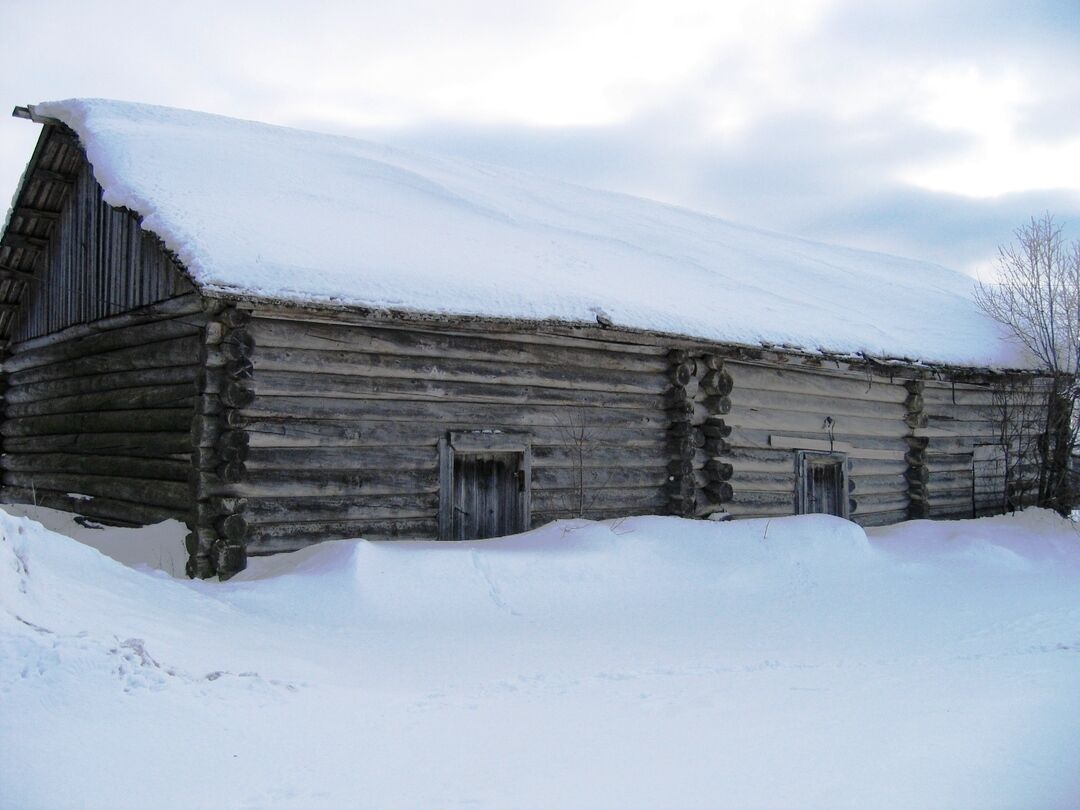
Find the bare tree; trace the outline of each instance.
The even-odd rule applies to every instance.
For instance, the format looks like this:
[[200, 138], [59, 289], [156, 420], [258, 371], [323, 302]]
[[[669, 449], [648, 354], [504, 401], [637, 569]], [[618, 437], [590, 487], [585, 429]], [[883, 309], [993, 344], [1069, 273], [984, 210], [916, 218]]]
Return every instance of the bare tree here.
[[1038, 503], [1065, 514], [1072, 507], [1069, 480], [1070, 461], [1077, 437], [1074, 415], [1077, 398], [1077, 376], [1080, 371], [1080, 242], [1067, 243], [1062, 237], [1062, 226], [1048, 213], [1015, 230], [1015, 242], [999, 248], [998, 278], [995, 283], [978, 282], [975, 293], [976, 302], [989, 315], [1007, 327], [1038, 361], [1051, 378], [1046, 397], [1044, 429], [1039, 437]]
[[1003, 512], [1023, 507], [1036, 483], [1038, 467], [1037, 458], [1037, 440], [1043, 428], [1042, 418], [1045, 405], [1045, 392], [1031, 376], [1008, 378], [996, 384], [992, 389], [991, 401], [985, 410], [985, 416], [995, 427], [995, 444], [1000, 450], [1001, 475], [1002, 479], [1001, 508]]
[[563, 508], [575, 517], [582, 517], [594, 506], [599, 494], [599, 489], [590, 488], [590, 484], [602, 486], [610, 475], [608, 471], [590, 467], [589, 462], [593, 453], [604, 444], [597, 426], [592, 423], [588, 409], [584, 407], [565, 408], [555, 416], [556, 426], [568, 452], [573, 478], [571, 487], [563, 496]]

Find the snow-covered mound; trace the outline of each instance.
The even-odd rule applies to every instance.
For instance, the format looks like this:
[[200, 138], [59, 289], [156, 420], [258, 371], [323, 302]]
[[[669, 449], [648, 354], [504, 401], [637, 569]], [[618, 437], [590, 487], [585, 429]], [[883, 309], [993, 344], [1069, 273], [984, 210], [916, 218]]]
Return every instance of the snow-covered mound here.
[[620, 326], [729, 342], [778, 344], [972, 365], [1018, 365], [1025, 360], [971, 301], [972, 279], [933, 264], [817, 243], [735, 225], [710, 216], [633, 197], [583, 188], [506, 169], [425, 155], [365, 142], [168, 108], [101, 100], [70, 100], [36, 105], [36, 112], [63, 120], [80, 134], [108, 202], [135, 210], [181, 259], [199, 284], [210, 290], [298, 302], [318, 302], [441, 313], [595, 323], [598, 315]]
[[[1075, 750], [1080, 733], [1080, 544], [1072, 526], [1046, 512], [948, 523], [917, 521], [878, 532], [827, 516], [717, 524], [668, 518], [559, 522], [518, 537], [461, 544], [336, 542], [261, 560], [229, 583], [189, 581], [126, 565], [25, 518], [0, 517], [0, 808], [38, 808], [642, 807], [1075, 808], [1080, 792]], [[124, 558], [115, 538], [102, 528], [96, 542]]]

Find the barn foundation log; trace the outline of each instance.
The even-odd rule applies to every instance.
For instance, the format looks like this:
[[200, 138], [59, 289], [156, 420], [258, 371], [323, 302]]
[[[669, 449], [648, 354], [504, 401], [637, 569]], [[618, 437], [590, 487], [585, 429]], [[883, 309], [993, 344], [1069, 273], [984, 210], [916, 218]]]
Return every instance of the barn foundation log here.
[[229, 495], [233, 485], [240, 484], [246, 477], [246, 461], [250, 439], [248, 432], [239, 426], [238, 410], [254, 401], [252, 352], [255, 344], [247, 327], [250, 311], [210, 299], [206, 304], [210, 318], [205, 329], [201, 354], [201, 370], [196, 382], [196, 406], [191, 431], [192, 459], [191, 488], [194, 506], [187, 543], [189, 577], [205, 579], [217, 575], [222, 581], [245, 569], [248, 525], [245, 515], [247, 500]]

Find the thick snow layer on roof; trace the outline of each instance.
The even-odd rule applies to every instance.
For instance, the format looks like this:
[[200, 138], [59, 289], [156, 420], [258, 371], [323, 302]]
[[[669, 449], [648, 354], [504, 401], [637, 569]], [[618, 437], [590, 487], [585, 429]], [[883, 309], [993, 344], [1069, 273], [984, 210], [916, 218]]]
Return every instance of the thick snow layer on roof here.
[[79, 133], [109, 203], [137, 211], [205, 289], [255, 297], [440, 313], [595, 323], [598, 314], [619, 326], [727, 342], [791, 344], [808, 349], [908, 357], [960, 365], [1023, 365], [1022, 355], [973, 304], [971, 278], [932, 264], [814, 242], [740, 226], [709, 216], [635, 197], [588, 189], [511, 170], [427, 155], [357, 140], [166, 108], [101, 100], [71, 100], [37, 105], [36, 112], [60, 119]]

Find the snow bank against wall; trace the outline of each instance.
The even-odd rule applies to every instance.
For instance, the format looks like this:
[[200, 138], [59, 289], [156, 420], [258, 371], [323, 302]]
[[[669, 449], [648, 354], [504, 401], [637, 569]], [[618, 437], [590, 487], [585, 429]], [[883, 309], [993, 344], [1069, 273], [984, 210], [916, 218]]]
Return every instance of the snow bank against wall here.
[[1075, 807], [1080, 794], [1075, 745], [1080, 728], [1080, 546], [1072, 528], [1047, 512], [942, 524], [920, 520], [870, 533], [837, 518], [813, 516], [721, 524], [668, 518], [558, 522], [519, 537], [459, 544], [339, 541], [261, 560], [226, 584], [174, 579], [161, 571], [130, 568], [32, 521], [0, 515], [0, 807], [33, 808], [621, 807], [713, 806], [862, 808]]
[[909, 357], [962, 364], [1015, 366], [1024, 360], [971, 301], [972, 279], [935, 265], [769, 233], [656, 202], [547, 180], [507, 169], [435, 157], [365, 142], [173, 109], [101, 100], [71, 100], [37, 105], [36, 112], [63, 120], [80, 134], [108, 202], [135, 210], [180, 258], [198, 283], [213, 290], [299, 302], [322, 302], [442, 313], [587, 322], [605, 315], [614, 325], [722, 341], [787, 343], [807, 349]]

